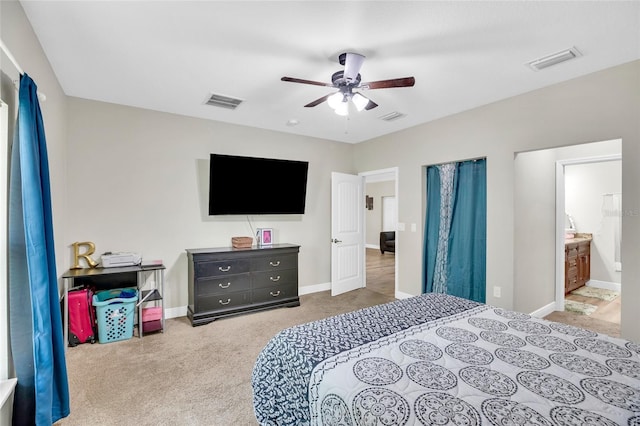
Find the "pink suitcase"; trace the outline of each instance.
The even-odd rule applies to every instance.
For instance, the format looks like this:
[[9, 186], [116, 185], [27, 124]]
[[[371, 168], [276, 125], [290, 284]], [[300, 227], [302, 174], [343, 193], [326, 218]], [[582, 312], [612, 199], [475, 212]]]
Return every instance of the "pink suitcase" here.
[[83, 289], [73, 290], [68, 292], [69, 338], [69, 346], [74, 347], [82, 343], [95, 343], [97, 339], [95, 312], [92, 302], [93, 292], [89, 289]]

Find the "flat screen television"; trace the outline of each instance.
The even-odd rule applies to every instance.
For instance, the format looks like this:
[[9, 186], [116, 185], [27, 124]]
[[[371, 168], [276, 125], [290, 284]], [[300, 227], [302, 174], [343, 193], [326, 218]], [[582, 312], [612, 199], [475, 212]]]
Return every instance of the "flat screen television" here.
[[308, 167], [308, 162], [278, 159], [214, 154], [210, 154], [209, 204], [209, 215], [247, 215], [270, 214], [304, 214], [305, 208]]

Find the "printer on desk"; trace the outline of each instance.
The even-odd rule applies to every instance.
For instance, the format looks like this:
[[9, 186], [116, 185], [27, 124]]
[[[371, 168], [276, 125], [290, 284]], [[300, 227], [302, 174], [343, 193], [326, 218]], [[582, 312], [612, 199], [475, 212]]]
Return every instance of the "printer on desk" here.
[[136, 253], [128, 252], [121, 252], [117, 253], [107, 252], [101, 255], [101, 265], [103, 268], [118, 267], [132, 266], [139, 265], [142, 259], [140, 255]]

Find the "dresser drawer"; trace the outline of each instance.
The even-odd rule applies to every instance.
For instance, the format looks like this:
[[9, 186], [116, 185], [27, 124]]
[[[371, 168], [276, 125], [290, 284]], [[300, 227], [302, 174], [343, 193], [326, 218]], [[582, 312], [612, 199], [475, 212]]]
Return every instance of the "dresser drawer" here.
[[251, 293], [247, 291], [245, 292], [236, 292], [224, 294], [200, 296], [197, 300], [196, 311], [209, 311], [222, 310], [247, 305], [251, 303]]
[[251, 278], [249, 273], [245, 273], [243, 274], [239, 274], [233, 275], [212, 277], [197, 279], [195, 283], [196, 287], [196, 295], [221, 294], [249, 290], [251, 286]]
[[297, 284], [289, 283], [289, 284], [267, 288], [260, 288], [252, 290], [252, 302], [255, 303], [276, 302], [282, 299], [293, 298], [298, 296], [298, 291]]
[[293, 269], [297, 268], [297, 254], [286, 254], [282, 255], [274, 254], [271, 256], [257, 257], [252, 260], [252, 271], [270, 271], [284, 269]]
[[297, 269], [284, 269], [286, 270], [266, 271], [253, 273], [252, 286], [254, 289], [258, 288], [271, 287], [289, 284], [295, 284], [297, 288]]
[[235, 259], [231, 260], [212, 261], [202, 262], [196, 262], [194, 266], [195, 272], [195, 276], [200, 278], [205, 277], [222, 276], [249, 272], [250, 268], [250, 263], [249, 259]]

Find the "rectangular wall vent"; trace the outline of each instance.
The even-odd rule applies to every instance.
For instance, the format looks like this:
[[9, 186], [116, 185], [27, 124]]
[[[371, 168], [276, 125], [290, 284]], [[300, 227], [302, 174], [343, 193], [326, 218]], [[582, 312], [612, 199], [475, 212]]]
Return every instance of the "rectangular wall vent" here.
[[222, 95], [216, 94], [212, 94], [206, 98], [205, 104], [207, 105], [220, 107], [228, 109], [236, 109], [243, 101], [243, 100]]
[[583, 55], [574, 47], [571, 48], [531, 61], [526, 64], [535, 71], [538, 71], [581, 56]]
[[398, 112], [392, 112], [379, 117], [381, 120], [388, 121], [393, 121], [401, 118], [406, 116], [405, 114]]

